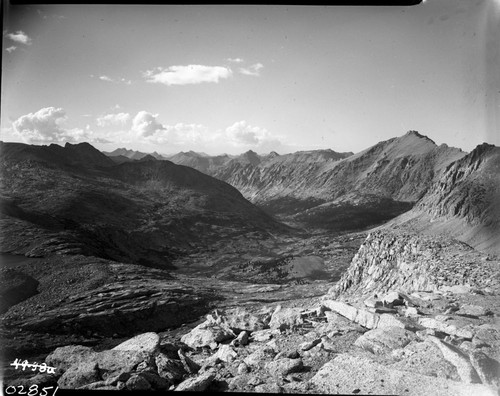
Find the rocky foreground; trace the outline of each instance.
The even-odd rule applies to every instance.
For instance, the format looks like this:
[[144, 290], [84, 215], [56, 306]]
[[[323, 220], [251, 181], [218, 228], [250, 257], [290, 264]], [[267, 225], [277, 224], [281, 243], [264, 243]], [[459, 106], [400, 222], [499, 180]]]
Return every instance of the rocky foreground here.
[[500, 385], [499, 260], [491, 255], [482, 254], [460, 243], [386, 231], [369, 235], [340, 281], [324, 297], [297, 299], [279, 304], [243, 304], [213, 311], [196, 327], [174, 333], [146, 332], [105, 350], [81, 345], [67, 345], [53, 350], [45, 359], [45, 363], [56, 368], [56, 374], [38, 374], [33, 378], [16, 381], [43, 386], [58, 385], [61, 389], [214, 391], [292, 393], [435, 395], [498, 395]]

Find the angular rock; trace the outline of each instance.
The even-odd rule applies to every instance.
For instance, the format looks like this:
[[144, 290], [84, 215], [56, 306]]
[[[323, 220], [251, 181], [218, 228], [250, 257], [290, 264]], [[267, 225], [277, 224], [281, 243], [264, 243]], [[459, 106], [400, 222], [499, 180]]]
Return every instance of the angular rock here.
[[190, 378], [187, 379], [178, 385], [174, 390], [177, 391], [183, 391], [200, 392], [204, 391], [208, 388], [215, 378], [215, 374], [211, 371], [207, 371], [207, 372], [200, 375], [196, 377]]
[[200, 370], [201, 366], [186, 355], [182, 349], [179, 349], [178, 354], [179, 357], [184, 367], [184, 368], [188, 373], [195, 374]]
[[94, 359], [98, 355], [92, 348], [84, 346], [78, 345], [67, 345], [69, 346], [58, 347], [51, 353], [46, 357], [45, 362], [48, 366], [52, 366], [65, 371], [74, 365], [78, 365], [84, 362], [87, 362]]
[[481, 351], [475, 350], [469, 353], [470, 361], [480, 378], [482, 383], [484, 384], [496, 386], [497, 388], [500, 387], [500, 366], [499, 362], [491, 358]]
[[266, 329], [264, 330], [256, 331], [252, 333], [251, 338], [255, 341], [260, 342], [264, 342], [270, 340], [275, 334], [276, 336], [276, 330], [274, 329]]
[[293, 326], [299, 325], [304, 322], [301, 314], [303, 310], [299, 308], [283, 308], [280, 306], [278, 306], [273, 314], [269, 323], [269, 327], [272, 329], [286, 330], [287, 329], [293, 328]]
[[456, 314], [463, 315], [478, 316], [476, 317], [485, 316], [491, 314], [491, 311], [490, 311], [486, 308], [482, 306], [474, 305], [469, 305], [465, 304], [467, 305], [462, 305], [458, 311], [457, 310]]
[[310, 380], [314, 387], [314, 393], [345, 394], [351, 394], [355, 390], [360, 390], [356, 393], [365, 394], [423, 396], [429, 395], [450, 396], [460, 396], [477, 395], [492, 396], [496, 393], [483, 384], [468, 384], [414, 373], [406, 371], [395, 370], [373, 361], [365, 357], [350, 356], [349, 354], [340, 354], [320, 369]]
[[355, 345], [376, 354], [385, 353], [397, 348], [402, 348], [409, 344], [413, 340], [417, 338], [415, 334], [400, 327], [386, 327], [384, 328], [379, 328], [370, 330], [357, 339], [354, 344]]
[[129, 372], [134, 370], [138, 365], [144, 361], [148, 361], [151, 359], [151, 355], [145, 352], [139, 351], [109, 350], [104, 350], [106, 351], [99, 352], [95, 358], [104, 379], [114, 376], [122, 372]]
[[381, 314], [378, 322], [376, 328], [395, 327], [399, 327], [405, 329], [414, 329], [418, 327], [413, 321], [409, 319], [404, 317], [387, 314]]
[[126, 388], [130, 390], [149, 390], [151, 389], [151, 385], [144, 377], [137, 375], [133, 375], [127, 380], [126, 384]]
[[382, 301], [385, 306], [390, 306], [390, 307], [399, 305], [403, 305], [404, 301], [403, 299], [398, 292], [394, 291], [388, 293], [383, 297]]
[[61, 389], [75, 389], [101, 380], [98, 367], [95, 362], [85, 362], [71, 367], [67, 370], [66, 370], [57, 383]]
[[131, 374], [128, 372], [124, 372], [117, 374], [118, 375], [108, 377], [106, 381], [105, 380], [105, 385], [113, 386], [117, 385], [118, 382], [125, 382], [130, 378]]
[[228, 345], [220, 345], [218, 350], [216, 354], [215, 354], [217, 358], [224, 362], [229, 363], [236, 359], [237, 355], [237, 352], [232, 348]]
[[324, 300], [323, 303], [324, 306], [334, 311], [352, 321], [359, 324], [364, 327], [371, 329], [377, 327], [379, 319], [380, 319], [379, 315], [365, 310], [358, 309], [346, 303], [338, 301], [330, 300]]
[[383, 306], [383, 304], [381, 300], [371, 297], [363, 301], [363, 303], [366, 307], [371, 308], [378, 308]]
[[273, 394], [283, 393], [283, 389], [278, 385], [273, 383], [269, 384], [264, 384], [258, 385], [254, 388], [254, 392], [258, 393], [262, 393]]
[[234, 339], [231, 343], [231, 345], [236, 346], [244, 346], [248, 344], [249, 342], [249, 335], [247, 331], [243, 331], [239, 333], [236, 339]]
[[314, 340], [305, 342], [301, 344], [300, 344], [299, 348], [304, 351], [307, 351], [313, 348], [317, 345], [321, 343], [321, 339], [316, 339]]
[[260, 348], [255, 351], [249, 355], [244, 359], [244, 363], [248, 365], [249, 366], [257, 366], [262, 365], [265, 361], [273, 358], [276, 354], [275, 350], [267, 346]]
[[303, 363], [301, 359], [282, 358], [282, 359], [275, 360], [266, 364], [265, 368], [271, 375], [276, 377], [285, 376], [291, 373], [300, 371], [303, 367]]
[[145, 333], [136, 336], [116, 346], [111, 350], [126, 351], [141, 351], [150, 354], [154, 354], [158, 350], [160, 343], [160, 338], [158, 334], [153, 332]]
[[462, 381], [466, 383], [480, 383], [481, 381], [476, 371], [470, 362], [469, 357], [462, 352], [456, 347], [441, 340], [433, 336], [429, 336], [429, 339], [437, 345], [441, 351], [445, 359], [447, 360], [457, 368], [457, 371]]
[[418, 324], [424, 327], [442, 332], [448, 334], [467, 339], [472, 339], [474, 335], [472, 331], [465, 328], [459, 328], [453, 324], [449, 324], [435, 318], [421, 317], [423, 318], [418, 318]]
[[214, 343], [218, 343], [235, 337], [235, 333], [225, 326], [214, 322], [215, 321], [209, 319], [197, 326], [188, 333], [181, 337], [181, 342], [193, 348], [197, 348], [207, 346], [209, 346]]
[[185, 368], [181, 361], [171, 359], [164, 354], [160, 353], [155, 357], [155, 362], [158, 370], [158, 374], [163, 378], [169, 380], [172, 384], [182, 380], [187, 373]]
[[265, 316], [253, 314], [242, 308], [237, 308], [232, 310], [227, 310], [225, 314], [226, 318], [226, 322], [229, 327], [234, 331], [247, 331], [251, 332], [264, 329], [267, 327], [266, 319]]
[[166, 390], [170, 388], [171, 382], [159, 376], [158, 374], [149, 372], [142, 372], [138, 374], [138, 376], [144, 378], [151, 386], [153, 390]]

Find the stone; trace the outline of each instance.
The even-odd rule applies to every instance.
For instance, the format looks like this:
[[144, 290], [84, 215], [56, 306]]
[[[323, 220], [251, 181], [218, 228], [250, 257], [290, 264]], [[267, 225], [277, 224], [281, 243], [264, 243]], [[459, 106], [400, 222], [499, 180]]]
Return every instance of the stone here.
[[181, 361], [177, 360], [171, 359], [164, 354], [160, 353], [155, 357], [155, 362], [158, 370], [158, 374], [163, 378], [168, 380], [173, 383], [177, 382], [183, 379], [187, 372], [183, 365]]
[[419, 327], [414, 322], [409, 319], [404, 317], [387, 314], [381, 314], [376, 327], [378, 328], [391, 327], [399, 327], [405, 329], [415, 329], [415, 327]]
[[496, 349], [500, 349], [500, 330], [498, 327], [494, 327], [489, 325], [482, 325], [477, 328], [473, 337], [472, 342], [476, 347], [480, 347], [484, 346], [495, 347]]
[[393, 291], [388, 293], [383, 297], [382, 301], [385, 306], [389, 306], [391, 307], [399, 305], [403, 305], [404, 301], [403, 299], [398, 292]]
[[280, 331], [293, 328], [293, 327], [301, 324], [304, 322], [301, 314], [303, 309], [297, 308], [281, 308], [281, 306], [278, 306], [275, 311], [272, 315], [268, 326], [272, 329], [279, 329]]
[[77, 390], [94, 390], [99, 389], [104, 386], [107, 386], [105, 382], [106, 381], [98, 381], [89, 384], [78, 387]]
[[313, 348], [317, 345], [321, 343], [321, 339], [313, 339], [315, 340], [305, 342], [301, 344], [300, 343], [299, 349], [304, 350], [302, 351], [307, 351]]
[[263, 384], [259, 385], [254, 388], [254, 392], [259, 393], [275, 394], [279, 393], [283, 393], [283, 389], [278, 385], [273, 383], [269, 384]]
[[398, 360], [391, 364], [385, 365], [387, 367], [419, 374], [453, 380], [461, 381], [455, 366], [445, 359], [437, 346], [431, 340], [426, 340], [422, 342], [416, 340], [411, 342], [403, 348], [394, 349], [390, 355]]
[[151, 386], [153, 390], [167, 390], [169, 387], [171, 383], [170, 381], [159, 376], [158, 374], [150, 372], [142, 372], [138, 374], [138, 376], [144, 378]]
[[404, 315], [407, 317], [415, 317], [422, 314], [421, 313], [416, 307], [407, 307], [404, 311]]
[[301, 359], [282, 358], [282, 359], [275, 360], [266, 364], [265, 369], [273, 376], [277, 377], [281, 376], [285, 376], [291, 373], [300, 371], [303, 367], [303, 363]]
[[243, 331], [238, 334], [237, 338], [232, 341], [231, 340], [231, 345], [234, 346], [243, 346], [248, 345], [249, 341], [249, 335], [247, 331]]
[[379, 328], [370, 330], [362, 335], [355, 341], [354, 345], [358, 346], [375, 354], [385, 353], [397, 348], [402, 348], [404, 347], [417, 338], [417, 336], [413, 333], [400, 327], [387, 327], [383, 328]]
[[113, 376], [108, 377], [105, 382], [105, 385], [114, 386], [119, 382], [125, 382], [130, 378], [131, 374], [128, 372], [122, 372], [118, 374]]
[[237, 356], [237, 352], [232, 348], [228, 345], [220, 345], [216, 355], [217, 358], [224, 362], [229, 363], [235, 360]]
[[456, 347], [437, 338], [433, 336], [429, 336], [429, 339], [437, 345], [441, 351], [445, 359], [455, 366], [460, 377], [462, 382], [469, 383], [481, 383], [480, 379], [476, 371], [472, 365], [470, 361], [468, 356], [466, 355]]
[[51, 353], [46, 357], [45, 362], [48, 366], [51, 366], [65, 371], [74, 365], [78, 365], [84, 362], [87, 362], [95, 358], [98, 354], [92, 348], [84, 346], [78, 345], [67, 345], [69, 346], [58, 347]]
[[474, 305], [469, 305], [465, 304], [460, 307], [460, 308], [456, 313], [456, 314], [461, 315], [467, 315], [479, 317], [482, 316], [486, 316], [491, 314], [491, 311], [486, 308], [482, 306]]
[[130, 390], [149, 390], [151, 389], [151, 385], [144, 377], [137, 375], [133, 375], [127, 380], [126, 384], [126, 388]]
[[77, 364], [72, 366], [67, 370], [64, 373], [57, 382], [58, 386], [62, 389], [75, 389], [101, 380], [97, 364], [94, 362], [84, 362], [86, 363]]
[[192, 378], [189, 378], [180, 383], [173, 391], [183, 391], [200, 392], [204, 391], [208, 388], [215, 378], [215, 375], [213, 371], [207, 371], [207, 372]]
[[152, 358], [148, 353], [141, 351], [110, 350], [109, 350], [106, 350], [98, 353], [94, 360], [98, 365], [104, 379], [105, 379], [123, 372], [132, 372], [141, 362], [148, 361]]
[[380, 316], [377, 314], [364, 310], [358, 309], [346, 303], [338, 301], [330, 300], [324, 300], [323, 303], [324, 306], [334, 311], [352, 321], [359, 324], [364, 327], [371, 329], [377, 327]]
[[144, 352], [148, 354], [154, 354], [158, 350], [160, 343], [160, 339], [159, 335], [153, 332], [150, 332], [138, 335], [118, 345], [111, 350], [124, 351], [140, 351]]
[[370, 297], [363, 302], [366, 307], [371, 308], [378, 308], [383, 306], [383, 305], [382, 301], [372, 297]]
[[267, 326], [265, 315], [257, 315], [253, 314], [242, 308], [238, 308], [226, 311], [226, 322], [229, 327], [234, 331], [244, 331], [253, 332], [259, 330], [265, 329]]
[[185, 352], [181, 349], [178, 350], [178, 355], [184, 367], [184, 368], [188, 373], [195, 374], [198, 372], [201, 366], [185, 354]]
[[252, 333], [251, 338], [254, 341], [260, 342], [264, 342], [269, 340], [276, 334], [276, 330], [272, 329], [266, 329], [264, 330], [256, 331]]
[[481, 384], [466, 384], [450, 380], [428, 376], [411, 372], [392, 369], [365, 357], [354, 356], [344, 353], [337, 355], [334, 359], [327, 363], [312, 377], [310, 381], [314, 387], [314, 393], [345, 394], [352, 394], [353, 390], [359, 389], [360, 394], [365, 394], [423, 396], [429, 395], [450, 396], [460, 396], [477, 395], [492, 396], [496, 393], [490, 388]]
[[250, 370], [250, 369], [246, 363], [242, 362], [243, 363], [240, 363], [237, 369], [238, 374], [244, 374], [249, 372]]
[[265, 361], [273, 358], [276, 354], [275, 350], [269, 347], [265, 346], [258, 349], [249, 355], [244, 359], [244, 363], [251, 367], [254, 366], [256, 367], [260, 365], [263, 365]]
[[225, 326], [216, 323], [212, 320], [209, 319], [197, 326], [188, 333], [181, 337], [181, 342], [194, 349], [206, 346], [209, 346], [214, 343], [219, 343], [226, 340], [234, 338], [235, 336], [234, 332]]
[[482, 351], [474, 350], [469, 353], [470, 362], [476, 371], [483, 384], [492, 385], [500, 388], [500, 366], [499, 362], [493, 359], [488, 356]]
[[419, 317], [417, 323], [426, 328], [432, 329], [448, 334], [467, 339], [472, 339], [474, 335], [472, 331], [465, 328], [458, 328], [455, 324], [447, 323], [443, 321], [436, 318], [424, 317]]

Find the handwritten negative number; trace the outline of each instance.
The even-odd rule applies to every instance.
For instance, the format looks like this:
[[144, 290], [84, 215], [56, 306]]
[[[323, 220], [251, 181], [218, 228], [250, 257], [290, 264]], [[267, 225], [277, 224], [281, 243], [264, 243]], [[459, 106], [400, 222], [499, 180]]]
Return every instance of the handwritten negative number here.
[[[14, 385], [9, 386], [5, 389], [5, 393], [9, 395], [14, 394], [24, 395], [31, 396], [37, 396], [38, 394], [38, 385], [34, 384], [35, 385], [31, 385], [28, 389], [28, 392], [24, 391], [24, 386], [22, 385], [17, 386], [18, 390], [17, 391]], [[49, 391], [47, 390], [55, 388], [52, 386], [48, 387], [44, 387], [40, 393], [39, 396], [47, 396]], [[58, 389], [58, 387], [57, 386], [52, 395], [53, 396], [55, 396], [55, 394]]]

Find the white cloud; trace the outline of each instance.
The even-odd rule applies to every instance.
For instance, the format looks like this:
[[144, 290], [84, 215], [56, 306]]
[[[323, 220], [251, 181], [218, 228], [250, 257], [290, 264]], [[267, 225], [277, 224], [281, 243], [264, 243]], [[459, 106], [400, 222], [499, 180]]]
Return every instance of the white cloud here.
[[15, 33], [11, 33], [7, 34], [7, 37], [13, 41], [17, 42], [22, 44], [29, 45], [31, 44], [31, 38], [29, 38], [27, 34], [26, 34], [22, 31], [18, 31]]
[[7, 48], [6, 47], [6, 51], [10, 53], [10, 52], [14, 51], [17, 47], [15, 46], [11, 46]]
[[139, 137], [150, 137], [155, 135], [159, 132], [166, 129], [161, 123], [157, 121], [158, 114], [154, 114], [144, 111], [139, 111], [132, 121], [132, 131], [136, 133]]
[[247, 75], [254, 76], [259, 76], [260, 74], [260, 70], [265, 66], [261, 63], [257, 63], [253, 65], [252, 65], [247, 68], [241, 68], [239, 69], [240, 73]]
[[226, 58], [227, 61], [237, 63], [241, 63], [245, 61], [241, 58]]
[[[115, 79], [110, 77], [106, 75], [102, 75], [98, 77], [100, 80], [113, 83], [123, 83], [127, 85], [131, 85], [132, 83], [132, 81], [124, 78], [119, 78]], [[94, 77], [95, 76], [91, 74], [90, 77]]]
[[271, 134], [267, 129], [256, 126], [249, 125], [244, 119], [235, 123], [225, 129], [226, 141], [225, 143], [230, 142], [233, 146], [251, 148], [265, 152], [278, 149], [283, 146], [279, 137]]
[[26, 143], [73, 142], [81, 141], [98, 142], [103, 143], [108, 141], [95, 135], [88, 125], [85, 129], [76, 128], [68, 129], [62, 126], [67, 119], [65, 110], [62, 108], [48, 107], [41, 109], [34, 113], [30, 113], [22, 116], [15, 120], [12, 125], [15, 134], [23, 139]]
[[114, 126], [122, 126], [126, 124], [130, 119], [130, 114], [121, 112], [122, 113], [112, 114], [107, 114], [96, 119], [97, 124], [99, 127]]
[[113, 80], [109, 77], [105, 75], [103, 75], [98, 78], [103, 81], [112, 82]]
[[148, 71], [143, 74], [147, 82], [160, 83], [167, 85], [177, 85], [196, 84], [206, 82], [211, 82], [218, 83], [220, 79], [225, 79], [232, 76], [232, 72], [230, 68], [219, 66], [191, 65], [184, 66], [171, 66], [167, 68], [159, 67], [153, 70]]

